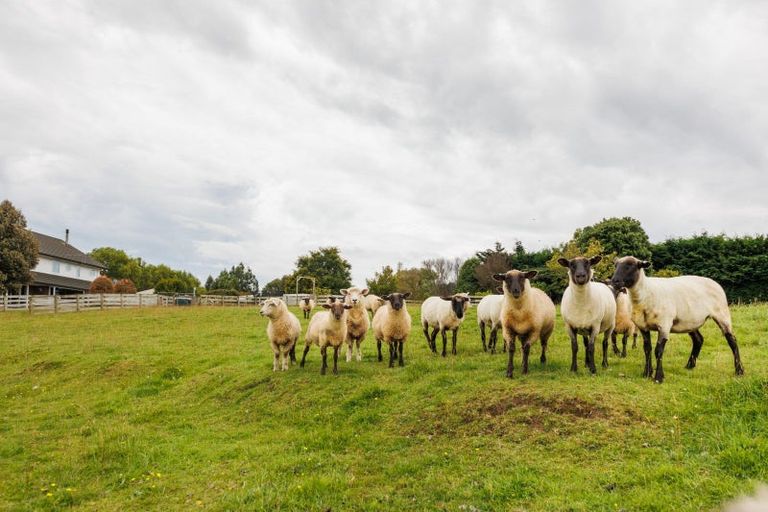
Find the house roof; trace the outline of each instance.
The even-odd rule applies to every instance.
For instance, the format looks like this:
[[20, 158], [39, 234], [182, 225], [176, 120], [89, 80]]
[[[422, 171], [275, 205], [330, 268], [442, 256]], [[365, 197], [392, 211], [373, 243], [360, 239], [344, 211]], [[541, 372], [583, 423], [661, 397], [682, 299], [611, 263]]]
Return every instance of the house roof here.
[[37, 239], [39, 243], [39, 253], [42, 255], [95, 267], [102, 269], [106, 268], [104, 264], [89, 256], [63, 240], [47, 235], [31, 231], [31, 232]]
[[63, 288], [78, 290], [89, 290], [91, 282], [90, 281], [49, 274], [32, 271], [32, 281], [30, 284], [34, 286], [36, 285], [53, 286]]

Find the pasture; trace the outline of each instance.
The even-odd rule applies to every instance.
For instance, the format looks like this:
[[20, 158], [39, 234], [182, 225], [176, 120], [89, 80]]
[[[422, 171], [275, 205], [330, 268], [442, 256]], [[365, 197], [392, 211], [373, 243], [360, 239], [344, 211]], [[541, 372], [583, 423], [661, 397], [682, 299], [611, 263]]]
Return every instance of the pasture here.
[[610, 354], [610, 368], [592, 376], [584, 369], [581, 345], [578, 375], [569, 373], [570, 347], [559, 316], [545, 369], [533, 348], [530, 375], [521, 376], [518, 349], [515, 380], [505, 379], [506, 356], [483, 353], [473, 307], [459, 333], [458, 356], [432, 356], [418, 326], [418, 306], [410, 306], [415, 326], [405, 349], [405, 368], [388, 369], [375, 360], [375, 343], [370, 332], [363, 345], [364, 362], [340, 363], [340, 375], [319, 375], [320, 352], [313, 346], [305, 367], [274, 374], [263, 320], [255, 308], [157, 308], [58, 315], [1, 314], [0, 325], [0, 510], [352, 510], [689, 511], [716, 510], [722, 501], [752, 489], [756, 482], [768, 480], [768, 305], [733, 307], [734, 323], [746, 371], [743, 378], [734, 378], [731, 352], [714, 324], [706, 324], [704, 346], [695, 371], [684, 370], [691, 346], [688, 335], [673, 335], [665, 354], [666, 382], [661, 386], [641, 377], [643, 358], [641, 345], [622, 360]]

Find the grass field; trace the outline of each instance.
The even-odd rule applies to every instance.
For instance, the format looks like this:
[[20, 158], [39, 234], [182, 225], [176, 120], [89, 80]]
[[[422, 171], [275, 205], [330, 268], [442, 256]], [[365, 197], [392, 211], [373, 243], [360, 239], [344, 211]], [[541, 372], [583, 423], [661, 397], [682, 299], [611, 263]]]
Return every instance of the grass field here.
[[[583, 368], [583, 346], [577, 375], [569, 374], [570, 350], [559, 317], [547, 367], [542, 369], [535, 349], [530, 375], [504, 379], [505, 356], [482, 353], [473, 307], [459, 335], [459, 356], [433, 357], [416, 327], [405, 349], [406, 367], [390, 369], [375, 360], [371, 334], [364, 343], [364, 362], [340, 363], [340, 375], [319, 376], [320, 352], [313, 347], [306, 368], [272, 373], [272, 355], [265, 336], [266, 321], [252, 308], [161, 308], [38, 316], [19, 313], [0, 314], [0, 508], [4, 510], [374, 510], [689, 511], [716, 510], [723, 500], [751, 490], [758, 481], [768, 481], [768, 305], [734, 307], [734, 322], [746, 370], [744, 378], [734, 378], [731, 351], [713, 324], [704, 329], [705, 344], [696, 370], [684, 370], [691, 344], [686, 335], [673, 335], [665, 356], [666, 382], [660, 386], [642, 378], [642, 348], [630, 350], [627, 360], [610, 357], [610, 368], [591, 376]], [[418, 309], [410, 308], [417, 326]]]

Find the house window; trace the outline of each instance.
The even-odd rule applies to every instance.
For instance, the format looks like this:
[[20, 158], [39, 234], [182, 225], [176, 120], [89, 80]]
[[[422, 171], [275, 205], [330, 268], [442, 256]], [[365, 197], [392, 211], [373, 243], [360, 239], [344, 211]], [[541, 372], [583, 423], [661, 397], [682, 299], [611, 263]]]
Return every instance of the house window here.
[[65, 270], [67, 273], [71, 272], [71, 266], [70, 264], [66, 264], [65, 266]]
[[56, 261], [55, 261], [53, 262], [52, 263], [52, 271], [55, 273], [60, 273], [60, 263]]
[[77, 267], [76, 272], [76, 276], [79, 277], [81, 276], [81, 271], [80, 267]]

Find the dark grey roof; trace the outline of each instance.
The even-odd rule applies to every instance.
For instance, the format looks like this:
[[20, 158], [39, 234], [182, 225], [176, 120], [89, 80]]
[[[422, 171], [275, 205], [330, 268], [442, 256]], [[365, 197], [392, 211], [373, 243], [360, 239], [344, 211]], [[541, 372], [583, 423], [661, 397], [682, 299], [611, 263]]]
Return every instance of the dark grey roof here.
[[39, 252], [41, 255], [48, 256], [77, 263], [88, 265], [104, 269], [105, 265], [84, 253], [61, 239], [31, 231], [31, 232], [37, 239], [39, 243]]
[[87, 291], [90, 287], [91, 282], [90, 281], [49, 274], [37, 272], [31, 272], [33, 279], [31, 285], [35, 286], [40, 285], [49, 286], [53, 286], [70, 289]]

